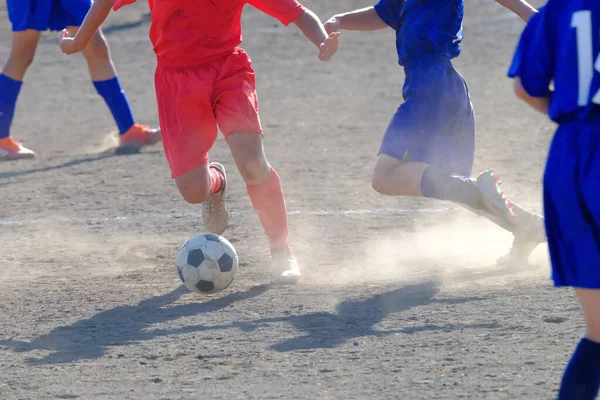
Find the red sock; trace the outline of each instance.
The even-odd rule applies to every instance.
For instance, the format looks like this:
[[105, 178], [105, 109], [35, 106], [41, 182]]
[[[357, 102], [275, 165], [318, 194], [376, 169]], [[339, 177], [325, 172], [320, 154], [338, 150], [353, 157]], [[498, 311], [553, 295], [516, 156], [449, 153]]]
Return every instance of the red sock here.
[[221, 171], [215, 168], [213, 168], [209, 167], [209, 172], [211, 183], [211, 185], [210, 194], [217, 193], [224, 189], [225, 187], [225, 178]]
[[291, 253], [288, 242], [288, 224], [287, 211], [283, 191], [281, 185], [280, 178], [276, 171], [272, 169], [271, 173], [265, 182], [255, 185], [247, 185], [247, 189], [253, 206], [257, 212], [269, 241], [272, 250], [282, 250], [288, 253]]

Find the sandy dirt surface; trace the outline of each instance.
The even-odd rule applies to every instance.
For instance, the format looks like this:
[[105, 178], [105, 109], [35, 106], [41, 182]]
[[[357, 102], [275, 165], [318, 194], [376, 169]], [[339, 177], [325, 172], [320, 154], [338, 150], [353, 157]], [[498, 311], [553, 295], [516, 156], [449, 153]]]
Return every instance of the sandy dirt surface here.
[[[225, 234], [240, 254], [240, 271], [233, 285], [223, 293], [206, 299], [180, 288], [174, 262], [179, 244], [203, 229], [198, 206], [187, 205], [178, 195], [160, 145], [136, 155], [115, 157], [101, 153], [112, 143], [113, 120], [90, 82], [82, 56], [64, 57], [57, 48], [55, 33], [44, 34], [20, 98], [12, 134], [40, 154], [36, 160], [0, 164], [0, 399], [8, 399], [423, 399], [549, 399], [554, 396], [567, 359], [582, 330], [582, 321], [572, 291], [551, 288], [546, 246], [540, 246], [531, 258], [532, 266], [498, 267], [494, 261], [510, 247], [511, 236], [493, 225], [445, 202], [382, 197], [370, 189], [370, 175], [383, 131], [401, 99], [402, 69], [397, 65], [393, 32], [343, 33], [341, 51], [330, 63], [319, 63], [315, 51], [294, 26], [286, 28], [250, 7], [244, 13], [245, 48], [254, 60], [268, 156], [281, 175], [288, 202], [292, 245], [305, 273], [299, 286], [270, 288], [267, 243], [222, 137], [210, 155], [230, 169], [231, 228]], [[492, 167], [501, 175], [507, 195], [531, 208], [541, 210], [541, 177], [553, 126], [514, 98], [506, 72], [515, 43], [524, 24], [490, 0], [467, 2], [463, 54], [454, 63], [468, 81], [477, 115], [478, 134], [475, 172]], [[114, 59], [139, 123], [158, 124], [153, 83], [154, 56], [148, 38], [148, 6], [139, 3], [111, 16], [105, 27]], [[354, 0], [305, 2], [325, 20], [332, 14], [369, 4]], [[0, 61], [8, 57], [11, 37], [4, 7], [0, 9]]]

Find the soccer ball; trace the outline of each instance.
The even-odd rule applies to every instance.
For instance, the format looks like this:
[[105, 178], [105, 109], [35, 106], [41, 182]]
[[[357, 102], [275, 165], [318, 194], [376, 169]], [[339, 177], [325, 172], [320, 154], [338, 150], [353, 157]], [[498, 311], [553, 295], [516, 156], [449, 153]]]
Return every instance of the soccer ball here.
[[203, 294], [214, 294], [226, 289], [233, 281], [238, 268], [238, 256], [232, 244], [224, 238], [214, 234], [207, 233], [194, 236], [185, 242], [180, 248], [176, 264], [179, 278], [189, 290]]

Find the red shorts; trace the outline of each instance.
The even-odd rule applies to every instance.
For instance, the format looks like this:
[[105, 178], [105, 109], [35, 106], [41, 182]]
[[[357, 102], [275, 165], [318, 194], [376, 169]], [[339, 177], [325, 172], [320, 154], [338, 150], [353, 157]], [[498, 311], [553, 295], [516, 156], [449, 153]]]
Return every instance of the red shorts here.
[[212, 62], [197, 66], [181, 68], [161, 66], [160, 61], [155, 74], [155, 85], [164, 150], [171, 168], [173, 179], [208, 163], [208, 153], [217, 138], [217, 125], [226, 138], [232, 132], [254, 132], [263, 134], [258, 113], [258, 102], [255, 89], [255, 76], [249, 56], [241, 49], [235, 48], [232, 53]]

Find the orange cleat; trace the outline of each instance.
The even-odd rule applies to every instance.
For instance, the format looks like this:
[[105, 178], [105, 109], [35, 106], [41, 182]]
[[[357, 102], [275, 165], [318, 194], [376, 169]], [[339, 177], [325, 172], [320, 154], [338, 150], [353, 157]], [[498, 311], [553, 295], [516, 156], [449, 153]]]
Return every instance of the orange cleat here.
[[0, 161], [8, 161], [20, 159], [28, 159], [35, 158], [35, 153], [31, 150], [25, 147], [11, 136], [0, 139]]
[[143, 147], [153, 145], [161, 141], [161, 133], [160, 129], [152, 129], [145, 125], [135, 124], [124, 134], [120, 136], [120, 145], [117, 150], [117, 153], [136, 153]]

